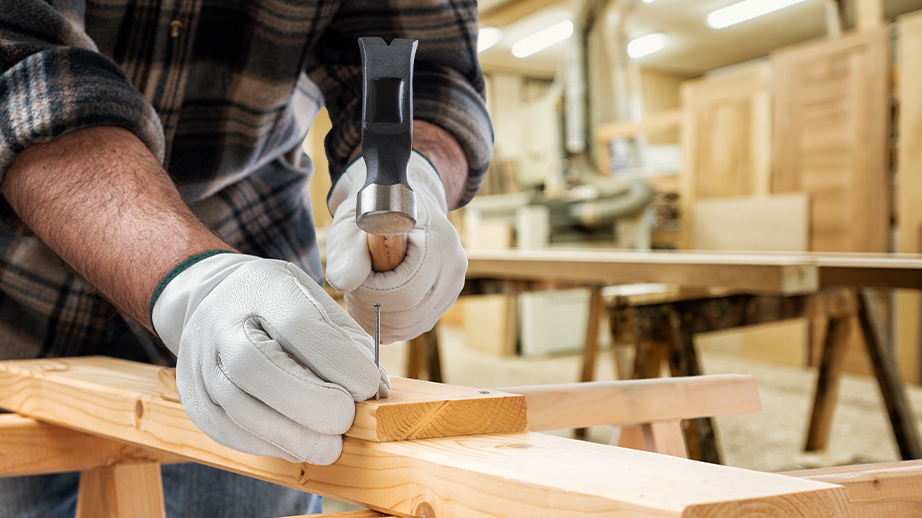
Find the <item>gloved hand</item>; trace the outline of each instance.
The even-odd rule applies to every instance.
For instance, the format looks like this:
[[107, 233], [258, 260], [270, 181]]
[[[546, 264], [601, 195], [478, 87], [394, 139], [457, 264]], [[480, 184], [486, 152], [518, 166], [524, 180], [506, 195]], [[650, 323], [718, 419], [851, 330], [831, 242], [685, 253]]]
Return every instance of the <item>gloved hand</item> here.
[[356, 198], [366, 179], [366, 166], [362, 157], [353, 162], [339, 177], [328, 200], [328, 206], [334, 218], [327, 235], [327, 255], [326, 278], [331, 286], [346, 293], [345, 298], [350, 315], [367, 331], [372, 332], [374, 323], [372, 303], [381, 302], [381, 342], [386, 343], [414, 338], [431, 329], [444, 312], [455, 302], [464, 284], [467, 260], [456, 231], [447, 218], [446, 194], [438, 173], [427, 159], [414, 150], [409, 160], [408, 181], [416, 196], [417, 224], [409, 231], [406, 258], [393, 271], [373, 272], [365, 233], [356, 224]]
[[371, 339], [309, 276], [293, 264], [233, 253], [220, 253], [194, 262], [201, 254], [176, 267], [161, 283], [162, 291], [152, 300], [151, 321], [162, 342], [177, 356], [177, 389], [185, 412], [199, 428], [218, 443], [250, 454], [274, 456], [292, 461], [326, 465], [338, 459], [342, 450], [342, 435], [353, 423], [356, 402], [372, 397], [380, 387], [383, 397], [390, 393], [387, 373], [374, 367]]

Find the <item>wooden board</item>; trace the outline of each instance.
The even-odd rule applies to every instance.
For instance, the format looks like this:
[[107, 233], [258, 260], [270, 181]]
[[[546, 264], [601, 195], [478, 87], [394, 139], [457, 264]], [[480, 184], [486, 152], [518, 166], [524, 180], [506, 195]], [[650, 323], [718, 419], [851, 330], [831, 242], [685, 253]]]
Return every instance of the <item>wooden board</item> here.
[[[771, 66], [767, 63], [760, 63], [738, 72], [687, 81], [682, 86], [682, 99], [685, 116], [682, 135], [682, 143], [685, 167], [684, 176], [685, 182], [681, 199], [684, 230], [696, 228], [693, 208], [698, 200], [714, 198], [764, 195], [768, 194], [769, 178], [771, 163]], [[691, 247], [691, 236], [686, 230], [683, 247]]]
[[[896, 86], [896, 95], [899, 107], [897, 153], [897, 170], [895, 196], [896, 210], [896, 251], [903, 253], [922, 253], [922, 205], [919, 201], [919, 195], [922, 191], [922, 146], [917, 144], [922, 141], [922, 100], [917, 92], [922, 80], [922, 61], [916, 57], [917, 49], [922, 48], [922, 11], [898, 17], [898, 61], [899, 79]], [[922, 379], [922, 295], [918, 292], [900, 291], [895, 294], [894, 344], [902, 379], [918, 384]]]
[[[846, 512], [843, 488], [819, 482], [722, 466], [527, 432], [380, 443], [345, 437], [343, 456], [331, 466], [317, 466], [243, 454], [214, 443], [198, 430], [175, 402], [164, 401], [157, 392], [157, 367], [122, 362], [115, 374], [96, 367], [96, 376], [74, 376], [75, 359], [0, 362], [0, 406], [35, 418], [122, 441], [179, 455], [202, 463], [402, 516], [463, 517], [621, 517], [625, 516], [686, 517], [743, 516], [753, 512], [765, 517], [813, 516], [836, 517]], [[118, 388], [94, 379], [121, 379]]]
[[922, 255], [916, 254], [828, 254], [818, 253], [812, 255], [819, 269], [820, 285], [825, 286], [854, 286], [887, 288], [922, 289]]
[[809, 251], [809, 197], [804, 192], [784, 195], [702, 199], [694, 204], [692, 221], [694, 222], [692, 247], [696, 250], [804, 252]]
[[755, 376], [723, 375], [580, 383], [503, 388], [504, 391], [524, 395], [528, 398], [528, 431], [542, 431], [578, 427], [631, 424], [757, 412], [762, 409]]
[[812, 251], [887, 252], [889, 239], [889, 91], [890, 33], [888, 28], [881, 27], [833, 40], [823, 39], [783, 49], [772, 54], [775, 94], [772, 189], [774, 193], [805, 192], [811, 195]]
[[811, 258], [800, 255], [784, 255], [667, 253], [591, 250], [467, 250], [468, 263], [467, 278], [482, 278], [556, 280], [601, 285], [647, 282], [660, 283], [672, 283], [695, 287], [719, 287], [743, 291], [789, 294], [812, 292], [818, 288], [816, 267]]
[[175, 463], [184, 461], [173, 456], [105, 439], [92, 435], [36, 421], [16, 414], [0, 414], [0, 435], [2, 442], [0, 449], [0, 477], [34, 475], [80, 471], [110, 466], [120, 463], [137, 463], [142, 462]]
[[[357, 403], [355, 419], [352, 426], [344, 435], [377, 442], [521, 431], [526, 429], [527, 403], [524, 397], [491, 389], [486, 390], [391, 376], [392, 393], [388, 398]], [[158, 392], [166, 401], [180, 402], [176, 389], [175, 369], [161, 369], [158, 373]], [[115, 369], [119, 365], [106, 358], [98, 357], [91, 360], [93, 366]], [[85, 362], [71, 365], [71, 371], [76, 372], [84, 368]]]
[[915, 517], [922, 515], [922, 461], [906, 461], [902, 462], [848, 466], [788, 472], [784, 475], [843, 485], [849, 502], [847, 518], [871, 518], [886, 517], [890, 518]]

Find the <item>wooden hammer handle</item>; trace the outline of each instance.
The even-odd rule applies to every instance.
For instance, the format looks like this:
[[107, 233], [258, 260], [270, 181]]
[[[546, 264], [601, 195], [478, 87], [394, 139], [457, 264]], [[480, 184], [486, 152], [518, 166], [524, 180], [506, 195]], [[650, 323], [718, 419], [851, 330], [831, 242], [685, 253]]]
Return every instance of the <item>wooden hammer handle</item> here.
[[374, 271], [379, 272], [391, 271], [397, 267], [403, 260], [406, 254], [407, 248], [407, 234], [391, 236], [380, 236], [372, 234], [367, 234], [367, 241], [372, 260], [372, 267]]

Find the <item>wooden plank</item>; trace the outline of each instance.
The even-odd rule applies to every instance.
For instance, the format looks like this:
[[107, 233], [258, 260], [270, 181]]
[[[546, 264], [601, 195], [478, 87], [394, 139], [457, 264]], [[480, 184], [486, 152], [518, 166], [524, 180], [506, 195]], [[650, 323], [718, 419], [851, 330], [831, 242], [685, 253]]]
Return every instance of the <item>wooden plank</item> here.
[[[914, 144], [922, 141], [922, 99], [918, 94], [918, 85], [922, 84], [922, 61], [913, 56], [922, 45], [922, 11], [918, 11], [897, 18], [898, 33], [897, 68], [900, 72], [896, 87], [896, 95], [899, 107], [895, 197], [896, 225], [896, 251], [903, 253], [917, 253], [922, 251], [922, 204], [918, 200], [918, 193], [922, 192], [922, 146]], [[895, 295], [894, 307], [895, 349], [901, 375], [907, 382], [919, 383], [922, 379], [922, 294], [916, 291], [898, 291]]]
[[506, 392], [522, 394], [528, 399], [528, 431], [543, 431], [574, 427], [585, 427], [601, 425], [627, 425], [679, 419], [741, 414], [761, 411], [761, 406], [756, 379], [751, 375], [721, 375], [578, 383], [502, 388]]
[[[478, 517], [601, 517], [636, 516], [676, 517], [737, 516], [760, 512], [760, 516], [841, 516], [845, 511], [845, 498], [842, 487], [784, 476], [693, 462], [688, 460], [526, 432], [379, 443], [346, 437], [342, 457], [331, 466], [314, 466], [240, 453], [214, 443], [193, 425], [177, 403], [162, 400], [156, 389], [157, 367], [120, 362], [117, 373], [122, 383], [117, 387], [73, 374], [79, 359], [65, 360], [12, 361], [0, 363], [0, 407], [137, 445], [166, 451], [206, 464], [402, 516]], [[113, 378], [97, 365], [97, 379]]]
[[81, 474], [77, 498], [77, 518], [165, 518], [165, 508], [160, 466], [157, 462], [142, 462], [140, 463], [122, 463], [107, 467], [90, 470]]
[[783, 474], [790, 476], [836, 484], [844, 487], [848, 500], [848, 518], [873, 518], [884, 517], [893, 518], [914, 517], [922, 515], [922, 491], [918, 491], [922, 484], [922, 461], [906, 461], [900, 462], [837, 467], [788, 472]]
[[681, 426], [679, 420], [670, 420], [672, 421], [656, 422], [643, 425], [646, 434], [649, 429], [653, 445], [653, 451], [659, 453], [683, 458], [687, 458], [686, 442], [683, 435]]
[[844, 36], [837, 40], [822, 39], [785, 48], [772, 54], [775, 93], [772, 192], [808, 192], [811, 197], [811, 251], [884, 252], [888, 251], [890, 214], [889, 199], [889, 121], [890, 117], [889, 62], [890, 32], [886, 27]]
[[[427, 438], [521, 431], [525, 430], [527, 417], [525, 397], [494, 390], [486, 390], [391, 376], [392, 394], [387, 398], [356, 403], [356, 415], [352, 426], [344, 435], [376, 442], [398, 441]], [[163, 398], [170, 401], [180, 402], [176, 390], [175, 369], [161, 369], [158, 373], [158, 391]], [[94, 363], [113, 365], [107, 358], [95, 358]], [[83, 364], [77, 364], [74, 370], [79, 370]]]
[[151, 462], [168, 463], [185, 462], [180, 458], [49, 424], [15, 414], [0, 415], [0, 477], [35, 475], [81, 471], [108, 466], [124, 462]]
[[818, 288], [816, 266], [810, 258], [800, 255], [781, 255], [669, 253], [586, 250], [467, 250], [468, 263], [467, 278], [529, 279], [540, 280], [548, 279], [606, 285], [643, 282], [672, 283], [688, 286], [720, 287], [745, 291], [794, 294], [812, 292]]
[[715, 198], [700, 200], [694, 204], [693, 211], [692, 247], [696, 250], [805, 252], [809, 250], [809, 196], [803, 193], [762, 197], [753, 196], [726, 198]]
[[829, 254], [817, 253], [812, 255], [819, 269], [819, 279], [821, 286], [852, 286], [886, 288], [922, 289], [922, 257], [918, 254]]
[[764, 195], [768, 194], [771, 159], [771, 85], [772, 67], [767, 63], [761, 63], [739, 72], [687, 81], [682, 85], [682, 100], [685, 112], [682, 139], [685, 169], [682, 196], [683, 249], [692, 245], [690, 230], [696, 227], [693, 208], [698, 200], [713, 198]]
[[335, 513], [316, 514], [308, 515], [303, 515], [287, 517], [288, 518], [389, 518], [393, 515], [388, 515], [372, 510], [365, 510], [361, 511], [351, 511]]

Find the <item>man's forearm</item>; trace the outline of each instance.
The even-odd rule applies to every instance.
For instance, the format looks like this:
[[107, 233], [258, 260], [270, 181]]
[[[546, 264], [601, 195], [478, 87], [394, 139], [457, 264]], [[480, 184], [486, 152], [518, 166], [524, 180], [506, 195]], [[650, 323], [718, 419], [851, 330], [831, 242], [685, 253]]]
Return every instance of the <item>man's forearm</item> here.
[[[424, 154], [432, 163], [439, 174], [446, 192], [446, 198], [449, 210], [455, 209], [464, 191], [468, 172], [468, 163], [464, 151], [458, 142], [449, 132], [434, 124], [420, 120], [414, 120], [413, 133], [413, 147]], [[362, 150], [359, 145], [350, 156], [350, 160]]]
[[151, 330], [148, 311], [151, 297], [159, 281], [181, 261], [198, 253], [213, 249], [233, 250], [201, 224], [182, 201], [170, 178], [140, 140], [123, 128], [100, 126], [69, 133], [45, 144], [34, 144], [19, 154], [7, 171], [0, 190], [12, 207], [36, 235], [105, 297], [132, 318]]

